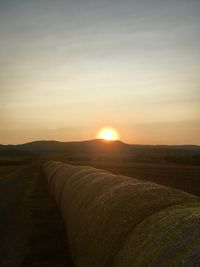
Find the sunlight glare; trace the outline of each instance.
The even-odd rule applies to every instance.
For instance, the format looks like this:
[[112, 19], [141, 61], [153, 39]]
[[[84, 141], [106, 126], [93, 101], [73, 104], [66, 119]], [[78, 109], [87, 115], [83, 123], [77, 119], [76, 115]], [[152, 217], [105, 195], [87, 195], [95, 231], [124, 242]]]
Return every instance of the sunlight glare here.
[[103, 139], [109, 141], [114, 141], [119, 139], [119, 135], [117, 131], [114, 129], [110, 127], [107, 127], [102, 129], [98, 132], [97, 137], [99, 139]]

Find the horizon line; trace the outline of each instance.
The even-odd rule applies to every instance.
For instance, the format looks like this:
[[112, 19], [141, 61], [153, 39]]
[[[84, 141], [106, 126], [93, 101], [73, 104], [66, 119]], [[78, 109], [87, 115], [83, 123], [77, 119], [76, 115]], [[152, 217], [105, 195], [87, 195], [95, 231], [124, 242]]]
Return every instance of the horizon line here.
[[107, 140], [96, 138], [92, 139], [82, 140], [75, 140], [63, 141], [52, 139], [45, 139], [29, 141], [22, 143], [9, 144], [5, 144], [1, 143], [0, 145], [3, 146], [15, 146], [28, 144], [38, 142], [51, 142], [68, 143], [73, 143], [86, 142], [98, 140], [101, 141], [105, 141], [105, 143], [120, 142], [128, 145], [132, 145], [149, 146], [200, 146], [200, 144], [190, 144], [192, 143], [186, 144], [188, 143], [180, 144], [151, 144], [143, 143], [145, 144], [139, 143], [129, 143], [123, 142], [123, 141], [119, 139], [120, 140]]

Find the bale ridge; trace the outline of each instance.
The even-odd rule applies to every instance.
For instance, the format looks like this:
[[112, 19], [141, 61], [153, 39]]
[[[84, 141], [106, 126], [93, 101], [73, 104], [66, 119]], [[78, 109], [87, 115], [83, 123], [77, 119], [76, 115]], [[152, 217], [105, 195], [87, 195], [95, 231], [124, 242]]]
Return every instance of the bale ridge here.
[[118, 175], [114, 175], [109, 172], [104, 170], [100, 170], [87, 166], [74, 166], [60, 163], [59, 162], [50, 161], [44, 164], [44, 171], [48, 180], [49, 189], [54, 195], [62, 213], [66, 226], [68, 237], [69, 245], [75, 266], [82, 267], [137, 267], [150, 266], [154, 267], [161, 266], [200, 266], [200, 198], [190, 194], [146, 181]]

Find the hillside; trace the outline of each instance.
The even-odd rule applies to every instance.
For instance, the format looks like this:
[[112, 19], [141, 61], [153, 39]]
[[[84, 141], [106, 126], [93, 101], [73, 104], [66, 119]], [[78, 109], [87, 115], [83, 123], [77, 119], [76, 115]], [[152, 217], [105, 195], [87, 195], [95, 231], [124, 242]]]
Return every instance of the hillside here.
[[150, 145], [132, 145], [124, 143], [120, 141], [106, 141], [98, 139], [93, 140], [76, 142], [43, 141], [36, 141], [28, 143], [17, 145], [0, 145], [0, 156], [5, 155], [15, 155], [17, 154], [22, 155], [33, 153], [33, 155], [40, 155], [59, 154], [65, 157], [65, 159], [72, 160], [111, 160], [115, 159], [115, 160], [143, 162], [160, 163], [171, 163], [200, 165], [200, 146], [185, 145], [181, 146]]

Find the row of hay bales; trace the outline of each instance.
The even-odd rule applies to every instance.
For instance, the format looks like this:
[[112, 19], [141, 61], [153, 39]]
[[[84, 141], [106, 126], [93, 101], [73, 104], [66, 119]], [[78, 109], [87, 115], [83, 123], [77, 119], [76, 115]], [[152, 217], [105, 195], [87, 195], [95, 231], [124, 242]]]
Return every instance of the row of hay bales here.
[[139, 267], [148, 266], [193, 266], [200, 267], [200, 198], [183, 192], [149, 182], [123, 176], [114, 175], [106, 171], [84, 166], [75, 166], [63, 164], [59, 162], [50, 161], [44, 164], [44, 171], [48, 180], [49, 189], [55, 197], [62, 214], [65, 221], [71, 253], [75, 266], [82, 267], [130, 267], [134, 266]]

